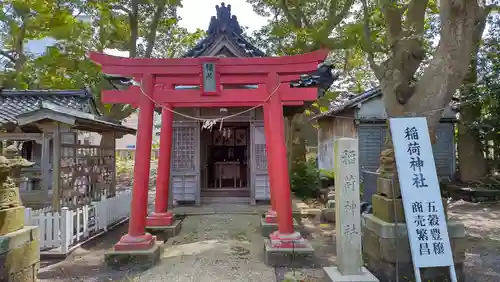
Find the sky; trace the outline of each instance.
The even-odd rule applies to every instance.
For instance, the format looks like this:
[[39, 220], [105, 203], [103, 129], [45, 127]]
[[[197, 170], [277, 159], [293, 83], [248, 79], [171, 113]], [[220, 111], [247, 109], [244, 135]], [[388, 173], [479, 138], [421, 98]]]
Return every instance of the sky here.
[[[246, 27], [249, 33], [262, 27], [267, 23], [267, 19], [254, 13], [251, 5], [244, 0], [228, 0], [224, 1], [220, 0], [183, 0], [183, 8], [178, 9], [178, 13], [181, 18], [180, 25], [188, 29], [188, 31], [193, 32], [198, 28], [205, 30], [208, 28], [211, 17], [216, 15], [215, 5], [220, 5], [222, 1], [227, 5], [231, 5], [231, 9], [232, 15], [236, 15], [241, 26]], [[33, 40], [26, 43], [26, 51], [35, 54], [41, 54], [45, 51], [46, 47], [55, 43], [56, 41], [50, 37], [38, 40]], [[123, 52], [115, 49], [116, 50], [106, 50], [106, 53], [118, 56], [127, 56], [127, 52]]]
[[198, 28], [205, 30], [208, 28], [209, 22], [211, 17], [216, 15], [216, 11], [215, 6], [223, 2], [227, 5], [231, 5], [231, 14], [237, 16], [240, 25], [248, 28], [249, 33], [260, 28], [267, 23], [267, 19], [260, 16], [253, 12], [252, 6], [244, 0], [231, 0], [227, 1], [215, 0], [183, 0], [184, 7], [179, 10], [179, 15], [182, 19], [180, 23], [183, 27], [187, 28], [190, 32], [194, 32]]

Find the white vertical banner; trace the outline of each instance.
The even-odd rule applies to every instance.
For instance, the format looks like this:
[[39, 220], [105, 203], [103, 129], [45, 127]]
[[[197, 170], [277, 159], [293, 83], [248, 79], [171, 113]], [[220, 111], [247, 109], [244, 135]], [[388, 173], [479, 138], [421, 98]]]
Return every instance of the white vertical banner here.
[[452, 281], [456, 281], [456, 276], [446, 221], [431, 143], [426, 118], [422, 117], [413, 117], [411, 118], [390, 118], [390, 127], [393, 143], [406, 222], [416, 278], [420, 282], [420, 275], [419, 268], [450, 266]]

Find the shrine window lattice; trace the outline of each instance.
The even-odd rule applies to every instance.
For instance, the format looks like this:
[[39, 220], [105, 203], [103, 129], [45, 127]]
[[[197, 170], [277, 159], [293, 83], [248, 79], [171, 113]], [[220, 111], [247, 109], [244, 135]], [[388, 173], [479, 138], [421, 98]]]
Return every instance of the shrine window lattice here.
[[264, 144], [255, 144], [255, 154], [256, 168], [259, 170], [267, 170], [267, 162], [266, 149], [266, 145]]
[[196, 149], [195, 128], [193, 127], [173, 127], [173, 148], [172, 152], [173, 158], [173, 170], [195, 170], [195, 147]]
[[92, 201], [98, 201], [103, 197], [107, 197], [112, 188], [114, 176], [115, 151], [114, 144], [108, 146], [92, 145], [85, 142], [79, 142], [78, 133], [71, 132], [69, 133], [61, 133], [61, 147], [60, 172], [61, 176], [60, 185], [62, 201], [62, 206], [79, 206], [88, 204]]

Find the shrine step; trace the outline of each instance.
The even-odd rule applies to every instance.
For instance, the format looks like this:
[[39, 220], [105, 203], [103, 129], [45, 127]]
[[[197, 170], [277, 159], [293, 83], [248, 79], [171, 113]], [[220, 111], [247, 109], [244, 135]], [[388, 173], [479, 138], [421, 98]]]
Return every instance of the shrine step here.
[[220, 188], [202, 188], [201, 192], [202, 191], [209, 192], [226, 191], [249, 191], [249, 188], [243, 187], [235, 187], [237, 188], [231, 187], [224, 187]]
[[225, 203], [250, 203], [250, 197], [204, 197], [202, 196], [201, 200], [202, 204]]
[[232, 197], [237, 198], [242, 197], [246, 198], [250, 197], [250, 190], [247, 188], [242, 189], [238, 188], [237, 189], [233, 188], [219, 188], [217, 189], [203, 189], [201, 192], [201, 197]]

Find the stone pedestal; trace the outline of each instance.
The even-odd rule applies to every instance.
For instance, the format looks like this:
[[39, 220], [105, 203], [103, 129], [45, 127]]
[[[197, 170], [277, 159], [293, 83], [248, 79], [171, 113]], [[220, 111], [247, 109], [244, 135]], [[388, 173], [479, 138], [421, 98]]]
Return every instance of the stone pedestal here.
[[314, 263], [314, 249], [307, 240], [301, 239], [296, 245], [297, 247], [289, 246], [291, 247], [274, 247], [270, 239], [265, 239], [265, 264], [269, 266], [276, 267], [283, 267], [281, 266], [300, 268], [310, 266]]
[[[412, 262], [408, 235], [405, 223], [391, 223], [383, 220], [377, 217], [373, 214], [364, 214], [365, 225], [363, 229], [363, 253], [367, 268], [382, 281], [392, 282], [396, 280], [396, 269], [398, 269], [399, 277], [399, 281], [414, 281], [414, 272]], [[454, 221], [448, 221], [447, 225], [453, 254], [458, 281], [463, 281], [463, 263], [465, 256], [466, 247], [465, 228], [461, 223]], [[449, 279], [449, 271], [447, 267], [441, 268], [427, 268], [421, 269], [422, 281], [448, 281], [444, 279]]]
[[371, 273], [365, 268], [363, 267], [360, 274], [352, 275], [342, 275], [338, 268], [333, 266], [331, 267], [324, 267], [323, 270], [325, 274], [326, 281], [331, 282], [379, 282], [379, 280]]
[[2, 221], [0, 225], [0, 235], [2, 235], [22, 229], [24, 226], [24, 214], [25, 208], [21, 206], [17, 206], [19, 207], [15, 207], [4, 209], [0, 209], [0, 220]]
[[[278, 224], [276, 223], [270, 223], [266, 222], [266, 218], [262, 216], [260, 225], [261, 227], [261, 235], [267, 238], [271, 235], [270, 234], [278, 230]], [[298, 229], [299, 225], [294, 217], [293, 220], [294, 231]]]
[[[396, 269], [398, 269], [399, 281], [411, 281], [415, 279], [407, 230], [399, 182], [394, 172], [391, 171], [382, 175], [377, 179], [377, 193], [372, 198], [373, 214], [363, 214], [363, 220], [364, 224], [362, 240], [364, 260], [367, 268], [382, 281], [396, 281]], [[466, 243], [464, 226], [458, 222], [448, 220], [447, 224], [457, 277], [459, 281], [463, 281], [463, 261], [465, 257]], [[446, 281], [444, 277], [449, 277], [449, 267], [442, 268], [427, 268], [421, 269], [422, 281]], [[447, 219], [447, 200], [442, 198], [443, 202], [444, 213]]]
[[[36, 281], [39, 267], [40, 257], [39, 234], [38, 227], [30, 226], [25, 226], [27, 227], [15, 228], [15, 231], [4, 233], [0, 236], [0, 281], [11, 282], [29, 282]], [[7, 229], [3, 228], [4, 232]], [[22, 207], [17, 207], [20, 208], [24, 210]]]
[[[372, 201], [373, 215], [378, 218], [387, 222], [405, 222], [405, 218], [403, 204], [402, 199], [398, 198], [393, 199], [382, 194], [376, 194], [372, 196]], [[445, 215], [447, 215], [447, 200], [442, 198], [444, 210]]]
[[181, 229], [182, 224], [182, 220], [175, 220], [171, 225], [165, 226], [146, 226], [146, 231], [156, 236], [158, 240], [165, 242], [170, 238], [171, 238], [179, 234]]
[[328, 200], [326, 208], [325, 208], [321, 211], [321, 215], [323, 221], [324, 220], [328, 222], [335, 222], [335, 213], [336, 203], [334, 199], [329, 199], [331, 200]]
[[155, 265], [159, 262], [160, 258], [162, 242], [155, 242], [155, 245], [151, 248], [144, 250], [132, 250], [120, 251], [113, 249], [105, 253], [105, 260], [108, 266], [114, 269], [123, 270], [129, 269], [132, 267], [138, 269], [146, 269], [151, 267]]

